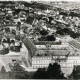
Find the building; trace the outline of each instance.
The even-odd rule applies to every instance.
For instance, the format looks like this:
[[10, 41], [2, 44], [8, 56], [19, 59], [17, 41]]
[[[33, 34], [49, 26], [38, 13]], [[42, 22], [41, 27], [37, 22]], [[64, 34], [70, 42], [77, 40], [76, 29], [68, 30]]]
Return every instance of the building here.
[[64, 60], [64, 62], [67, 58], [68, 57], [66, 56], [70, 54], [70, 50], [68, 48], [70, 47], [68, 45], [62, 44], [58, 42], [52, 42], [46, 41], [48, 42], [36, 42], [34, 43], [38, 50], [36, 52], [32, 58], [32, 68], [35, 68], [33, 69], [38, 68], [49, 67], [47, 66], [51, 63], [55, 63], [54, 62], [59, 59], [59, 61]]
[[3, 25], [4, 29], [6, 28], [10, 28], [11, 31], [13, 29], [16, 30], [17, 25], [13, 24], [15, 25], [9, 25], [11, 24], [7, 25]]
[[[30, 61], [31, 64], [29, 68], [32, 70], [33, 68], [33, 70], [37, 70], [39, 68], [47, 68], [48, 67], [50, 63], [55, 63], [56, 62], [60, 64], [61, 66], [61, 68], [64, 74], [67, 75], [71, 74], [73, 69], [74, 65], [80, 65], [80, 58], [79, 54], [80, 56], [79, 52], [78, 48], [79, 50], [79, 45], [75, 45], [77, 46], [77, 50], [76, 48], [73, 48], [73, 46], [76, 47], [70, 42], [68, 42], [65, 44], [58, 42], [42, 41], [44, 42], [40, 41], [40, 42], [35, 41], [37, 42], [33, 42], [29, 39], [23, 39], [25, 40], [24, 45], [26, 41], [26, 46], [27, 44], [26, 48], [28, 49], [30, 58], [32, 59], [30, 59], [31, 63]], [[73, 44], [77, 44], [75, 43], [73, 42]]]

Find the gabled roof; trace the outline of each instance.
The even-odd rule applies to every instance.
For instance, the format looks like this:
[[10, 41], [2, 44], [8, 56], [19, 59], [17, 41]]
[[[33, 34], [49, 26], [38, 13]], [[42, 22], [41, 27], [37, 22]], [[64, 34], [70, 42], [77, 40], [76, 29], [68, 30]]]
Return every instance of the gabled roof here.
[[37, 50], [36, 46], [34, 44], [30, 39], [25, 38], [22, 40], [24, 44], [28, 50], [31, 57], [33, 57]]

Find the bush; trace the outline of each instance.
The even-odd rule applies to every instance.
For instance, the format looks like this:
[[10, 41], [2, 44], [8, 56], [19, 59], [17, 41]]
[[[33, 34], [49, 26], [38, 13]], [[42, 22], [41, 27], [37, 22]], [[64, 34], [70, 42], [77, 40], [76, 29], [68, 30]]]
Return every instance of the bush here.
[[47, 69], [45, 68], [40, 68], [34, 73], [33, 78], [34, 79], [67, 79], [63, 76], [65, 75], [62, 73], [60, 65], [57, 63], [53, 63], [55, 64], [50, 64]]

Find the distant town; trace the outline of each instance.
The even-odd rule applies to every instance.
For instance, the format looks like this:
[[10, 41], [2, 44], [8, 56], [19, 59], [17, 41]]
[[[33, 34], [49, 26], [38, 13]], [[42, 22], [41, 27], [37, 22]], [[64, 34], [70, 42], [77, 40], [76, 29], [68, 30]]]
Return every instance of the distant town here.
[[21, 1], [0, 1], [0, 79], [80, 79], [80, 8], [80, 3], [76, 2], [68, 2], [64, 1], [54, 2], [37, 2], [33, 1], [29, 2]]

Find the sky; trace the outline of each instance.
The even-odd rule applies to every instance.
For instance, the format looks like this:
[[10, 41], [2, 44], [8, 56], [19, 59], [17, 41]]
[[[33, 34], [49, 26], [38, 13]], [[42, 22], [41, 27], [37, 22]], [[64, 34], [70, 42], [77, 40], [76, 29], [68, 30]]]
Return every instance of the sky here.
[[[80, 0], [22, 0], [25, 1], [71, 1], [74, 2], [72, 1], [76, 2], [80, 2]], [[15, 1], [16, 1], [17, 0], [15, 0]]]
[[80, 0], [0, 0], [1, 1], [47, 1], [45, 2], [50, 1], [65, 1], [76, 2], [80, 2]]

